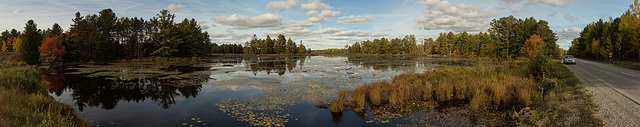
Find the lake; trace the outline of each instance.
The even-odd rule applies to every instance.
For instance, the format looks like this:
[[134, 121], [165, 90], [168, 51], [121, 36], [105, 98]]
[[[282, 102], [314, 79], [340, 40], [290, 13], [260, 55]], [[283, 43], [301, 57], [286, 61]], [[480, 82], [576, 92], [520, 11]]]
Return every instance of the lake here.
[[466, 117], [464, 106], [453, 104], [444, 108], [435, 108], [392, 113], [367, 112], [363, 113], [346, 112], [340, 113], [332, 113], [327, 109], [319, 108], [315, 105], [325, 104], [336, 98], [339, 91], [353, 89], [366, 83], [392, 79], [396, 75], [407, 73], [422, 73], [445, 66], [467, 66], [475, 64], [472, 60], [456, 58], [447, 58], [384, 56], [276, 56], [266, 57], [244, 56], [219, 56], [188, 62], [122, 62], [67, 65], [61, 68], [46, 70], [43, 76], [49, 83], [50, 95], [60, 102], [70, 105], [75, 109], [75, 113], [81, 118], [89, 120], [100, 126], [306, 126], [395, 126], [410, 125], [463, 126], [483, 125], [489, 123], [481, 118]]

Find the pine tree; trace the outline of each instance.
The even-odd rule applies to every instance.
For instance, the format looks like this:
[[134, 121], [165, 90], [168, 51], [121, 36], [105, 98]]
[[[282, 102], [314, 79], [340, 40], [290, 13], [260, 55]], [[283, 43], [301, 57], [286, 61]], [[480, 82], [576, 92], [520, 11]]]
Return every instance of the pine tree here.
[[29, 20], [26, 24], [24, 32], [24, 40], [21, 47], [20, 51], [20, 55], [23, 61], [30, 65], [34, 65], [38, 64], [39, 60], [39, 55], [38, 47], [42, 41], [41, 29], [37, 29], [37, 25], [33, 20]]

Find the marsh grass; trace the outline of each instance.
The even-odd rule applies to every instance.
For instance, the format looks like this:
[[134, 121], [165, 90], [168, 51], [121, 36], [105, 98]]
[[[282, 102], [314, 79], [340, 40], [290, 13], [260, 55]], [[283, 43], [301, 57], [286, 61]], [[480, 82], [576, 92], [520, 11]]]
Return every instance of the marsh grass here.
[[391, 82], [384, 81], [380, 82], [369, 83], [348, 92], [349, 95], [341, 95], [348, 93], [342, 92], [338, 99], [331, 102], [331, 112], [339, 112], [350, 109], [356, 112], [361, 112], [369, 106], [390, 106], [399, 107], [418, 102], [438, 102], [445, 103], [451, 101], [458, 101], [462, 100], [469, 104], [469, 109], [474, 111], [485, 110], [501, 110], [526, 107], [532, 105], [539, 94], [539, 83], [531, 79], [521, 76], [527, 74], [514, 74], [517, 73], [527, 73], [522, 71], [523, 61], [516, 60], [508, 61], [506, 67], [498, 63], [506, 61], [489, 60], [476, 66], [468, 67], [447, 67], [430, 72], [419, 74], [414, 73], [395, 76]]
[[47, 88], [46, 83], [41, 77], [41, 72], [34, 66], [29, 66], [21, 62], [11, 59], [14, 58], [12, 54], [1, 54], [0, 59], [0, 126], [5, 127], [28, 126], [64, 127], [83, 126], [90, 126], [89, 122], [78, 118], [73, 112], [74, 110], [69, 106], [56, 101], [46, 93]]

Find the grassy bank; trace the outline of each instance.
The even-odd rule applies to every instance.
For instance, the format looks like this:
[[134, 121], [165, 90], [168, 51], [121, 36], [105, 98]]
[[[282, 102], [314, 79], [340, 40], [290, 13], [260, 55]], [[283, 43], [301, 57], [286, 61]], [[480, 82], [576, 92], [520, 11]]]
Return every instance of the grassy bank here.
[[0, 59], [0, 126], [12, 127], [21, 126], [51, 126], [60, 127], [86, 126], [90, 126], [90, 122], [78, 118], [73, 112], [74, 111], [70, 106], [57, 102], [47, 94], [46, 82], [41, 78], [41, 73], [36, 66], [30, 66], [26, 65], [22, 62], [13, 60], [18, 57], [14, 54], [3, 53]]
[[[467, 67], [446, 67], [430, 72], [419, 74], [404, 74], [396, 76], [389, 82], [385, 81], [366, 84], [350, 91], [342, 91], [337, 99], [328, 104], [334, 113], [350, 110], [356, 112], [363, 112], [369, 109], [378, 109], [382, 107], [413, 107], [417, 104], [427, 105], [422, 108], [430, 108], [443, 106], [450, 102], [463, 103], [463, 107], [468, 109], [468, 115], [481, 117], [487, 115], [496, 116], [498, 121], [497, 125], [557, 125], [568, 119], [573, 121], [567, 125], [576, 125], [572, 123], [596, 124], [599, 120], [593, 116], [594, 104], [590, 103], [581, 104], [578, 102], [588, 102], [591, 98], [578, 87], [579, 82], [568, 69], [557, 62], [546, 59], [539, 61], [525, 59], [507, 60], [484, 58], [479, 58], [480, 63], [475, 66]], [[573, 119], [562, 113], [580, 113], [579, 118]], [[564, 98], [568, 94], [576, 96], [575, 98]], [[570, 111], [568, 110], [576, 110], [581, 112]], [[567, 109], [569, 107], [577, 109]]]

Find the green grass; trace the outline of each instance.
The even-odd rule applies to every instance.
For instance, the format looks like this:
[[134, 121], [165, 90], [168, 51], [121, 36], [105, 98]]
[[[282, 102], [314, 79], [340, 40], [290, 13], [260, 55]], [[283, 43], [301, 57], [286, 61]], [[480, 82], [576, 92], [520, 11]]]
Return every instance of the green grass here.
[[48, 126], [63, 127], [86, 126], [91, 126], [90, 122], [78, 118], [73, 112], [74, 110], [69, 106], [55, 101], [52, 97], [47, 94], [46, 82], [41, 78], [41, 73], [36, 66], [30, 66], [26, 65], [22, 62], [11, 59], [16, 57], [12, 54], [3, 53], [0, 57], [0, 126], [6, 127], [29, 126]]

